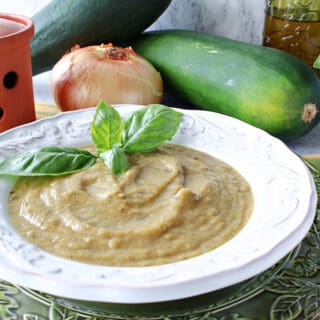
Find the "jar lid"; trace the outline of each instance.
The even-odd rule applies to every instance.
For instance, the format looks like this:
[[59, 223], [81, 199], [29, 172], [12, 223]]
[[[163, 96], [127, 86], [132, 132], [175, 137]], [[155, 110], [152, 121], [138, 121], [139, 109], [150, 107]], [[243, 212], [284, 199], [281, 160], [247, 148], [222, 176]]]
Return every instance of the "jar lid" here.
[[286, 20], [303, 21], [320, 21], [320, 0], [267, 0], [266, 13], [271, 16]]

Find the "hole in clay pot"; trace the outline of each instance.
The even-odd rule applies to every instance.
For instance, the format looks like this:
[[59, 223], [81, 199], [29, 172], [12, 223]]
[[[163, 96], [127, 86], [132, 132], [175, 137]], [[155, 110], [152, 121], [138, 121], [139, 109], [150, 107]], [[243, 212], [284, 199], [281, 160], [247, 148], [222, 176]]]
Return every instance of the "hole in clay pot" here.
[[4, 111], [2, 107], [0, 107], [0, 121], [4, 115]]
[[10, 71], [4, 76], [3, 81], [3, 86], [4, 84], [5, 88], [10, 89], [14, 88], [17, 83], [17, 79], [18, 79], [16, 72], [12, 71]]

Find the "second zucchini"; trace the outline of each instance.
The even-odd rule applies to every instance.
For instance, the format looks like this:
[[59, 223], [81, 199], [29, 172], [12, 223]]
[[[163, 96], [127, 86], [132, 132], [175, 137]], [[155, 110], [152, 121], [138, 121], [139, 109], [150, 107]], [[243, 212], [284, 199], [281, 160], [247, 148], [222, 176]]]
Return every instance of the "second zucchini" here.
[[151, 62], [160, 72], [164, 80], [165, 90], [182, 98], [193, 106], [229, 115], [249, 123], [285, 140], [290, 140], [301, 136], [311, 130], [319, 120], [320, 94], [320, 82], [315, 72], [299, 59], [287, 53], [274, 49], [213, 36], [199, 32], [180, 30], [164, 30], [143, 33], [132, 45], [133, 49]]

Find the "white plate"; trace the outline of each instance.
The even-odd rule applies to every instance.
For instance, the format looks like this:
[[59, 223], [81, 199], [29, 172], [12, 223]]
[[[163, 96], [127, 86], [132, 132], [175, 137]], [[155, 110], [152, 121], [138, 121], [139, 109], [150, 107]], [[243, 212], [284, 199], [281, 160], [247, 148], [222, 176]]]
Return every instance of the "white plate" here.
[[[128, 303], [142, 303], [166, 301], [184, 298], [213, 291], [245, 280], [269, 268], [296, 246], [303, 238], [311, 226], [315, 213], [317, 199], [312, 177], [302, 161], [295, 155], [280, 141], [260, 130], [230, 117], [206, 111], [181, 110], [184, 114], [180, 129], [174, 137], [173, 143], [182, 144], [211, 154], [230, 164], [248, 180], [254, 193], [255, 203], [253, 214], [246, 226], [232, 239], [218, 248], [200, 256], [183, 261], [166, 265], [146, 267], [103, 267], [75, 262], [51, 255], [27, 243], [19, 236], [8, 222], [7, 207], [8, 195], [13, 184], [13, 179], [0, 178], [0, 277], [16, 284], [55, 295], [73, 299], [107, 302]], [[31, 148], [50, 145], [61, 146], [77, 146], [91, 143], [90, 128], [95, 109], [87, 109], [79, 111], [68, 112], [13, 129], [0, 135], [0, 159]], [[122, 116], [126, 117], [140, 106], [120, 105], [118, 109]]]

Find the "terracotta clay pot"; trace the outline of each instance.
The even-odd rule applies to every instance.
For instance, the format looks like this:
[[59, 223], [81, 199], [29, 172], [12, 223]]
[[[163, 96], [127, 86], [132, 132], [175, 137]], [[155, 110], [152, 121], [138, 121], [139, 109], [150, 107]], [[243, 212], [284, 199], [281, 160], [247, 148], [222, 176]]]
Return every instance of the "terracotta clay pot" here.
[[30, 40], [34, 33], [34, 25], [32, 20], [24, 16], [13, 14], [0, 13], [0, 133], [10, 128], [35, 120], [35, 111], [32, 80], [32, 72], [30, 52]]

